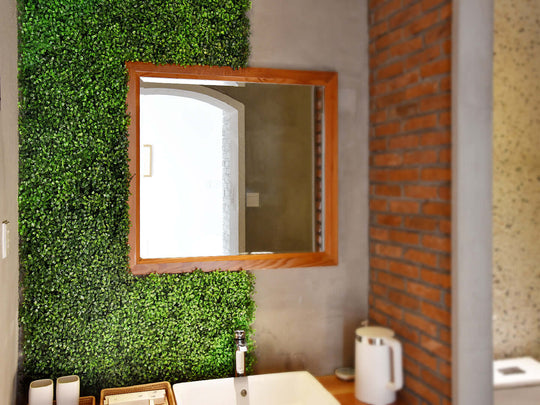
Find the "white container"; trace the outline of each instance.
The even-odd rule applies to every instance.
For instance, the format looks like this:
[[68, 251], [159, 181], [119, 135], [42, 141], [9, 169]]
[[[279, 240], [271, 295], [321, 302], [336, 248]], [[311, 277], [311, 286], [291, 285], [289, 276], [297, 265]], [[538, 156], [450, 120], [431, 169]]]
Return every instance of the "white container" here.
[[356, 330], [355, 359], [355, 398], [370, 405], [386, 405], [396, 401], [396, 392], [403, 387], [402, 347], [400, 342], [394, 338], [394, 332], [386, 327], [361, 327]]
[[63, 376], [58, 378], [56, 382], [56, 399], [57, 405], [79, 405], [80, 385], [80, 381], [78, 375], [71, 375], [69, 376]]
[[37, 380], [31, 382], [29, 387], [28, 400], [29, 405], [52, 405], [53, 401], [54, 389], [54, 385], [53, 380], [49, 379], [43, 379]]

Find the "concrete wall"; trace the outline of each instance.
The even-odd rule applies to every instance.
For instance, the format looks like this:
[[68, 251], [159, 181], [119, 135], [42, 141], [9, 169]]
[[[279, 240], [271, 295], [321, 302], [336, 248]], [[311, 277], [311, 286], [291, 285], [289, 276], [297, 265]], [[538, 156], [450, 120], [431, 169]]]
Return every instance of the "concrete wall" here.
[[255, 271], [257, 282], [255, 299], [258, 307], [254, 326], [258, 361], [255, 372], [264, 372], [305, 369], [317, 375], [333, 373], [336, 367], [353, 364], [354, 348], [354, 331], [367, 316], [368, 297], [368, 94], [367, 23], [367, 3], [350, 0], [254, 0], [250, 16], [252, 25], [250, 66], [314, 70], [326, 70], [337, 71], [339, 75], [339, 265], [330, 267], [268, 270]]
[[498, 358], [524, 356], [528, 355], [540, 359], [540, 251], [537, 244], [540, 239], [540, 26], [540, 3], [536, 0], [495, 0], [494, 73], [493, 81], [494, 91], [493, 188], [493, 298], [494, 357]]
[[5, 404], [15, 404], [18, 343], [18, 260], [17, 217], [18, 155], [17, 112], [17, 16], [15, 0], [0, 0], [0, 58], [0, 212], [0, 222], [9, 221], [9, 247], [7, 258], [0, 257], [0, 394], [1, 402]]
[[228, 95], [243, 104], [245, 108], [245, 184], [247, 193], [259, 193], [260, 207], [246, 207], [246, 252], [268, 251], [277, 252], [313, 252], [313, 199], [313, 114], [312, 88], [308, 86], [249, 84], [244, 87], [234, 87], [216, 86], [214, 89]]

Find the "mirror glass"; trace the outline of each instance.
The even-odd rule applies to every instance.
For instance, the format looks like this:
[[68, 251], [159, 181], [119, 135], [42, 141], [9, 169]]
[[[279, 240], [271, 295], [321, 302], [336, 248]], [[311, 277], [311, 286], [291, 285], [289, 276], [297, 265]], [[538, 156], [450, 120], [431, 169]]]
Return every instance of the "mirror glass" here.
[[[252, 79], [241, 76], [242, 70], [236, 70], [234, 77], [214, 77], [198, 73], [194, 76], [185, 73], [187, 68], [177, 68], [177, 73], [155, 71], [156, 67], [148, 73], [130, 69], [130, 96], [127, 104], [131, 106], [130, 148], [135, 150], [132, 165], [135, 200], [129, 204], [135, 206], [135, 235], [129, 235], [136, 264], [148, 265], [144, 269], [167, 266], [168, 272], [171, 263], [186, 263], [171, 271], [182, 271], [193, 262], [239, 259], [243, 268], [249, 268], [251, 257], [276, 259], [293, 255], [325, 254], [329, 223], [326, 208], [328, 198], [325, 193], [328, 127], [328, 90], [324, 83], [311, 83], [296, 79], [288, 80]], [[148, 69], [153, 65], [139, 64]]]

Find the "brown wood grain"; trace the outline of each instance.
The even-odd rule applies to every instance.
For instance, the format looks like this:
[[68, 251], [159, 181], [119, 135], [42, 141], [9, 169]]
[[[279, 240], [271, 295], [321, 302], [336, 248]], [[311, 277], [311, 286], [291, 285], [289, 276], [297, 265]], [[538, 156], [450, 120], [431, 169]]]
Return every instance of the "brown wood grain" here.
[[[355, 398], [355, 386], [354, 381], [349, 382], [340, 380], [334, 375], [330, 375], [326, 376], [317, 377], [317, 379], [338, 401], [342, 405], [369, 405]], [[397, 401], [396, 403], [388, 405], [396, 405]]]
[[[192, 271], [197, 268], [207, 271], [219, 269], [228, 270], [272, 269], [277, 268], [325, 266], [338, 264], [338, 133], [337, 96], [338, 80], [336, 72], [307, 71], [257, 68], [232, 69], [228, 67], [161, 65], [139, 62], [126, 62], [129, 75], [127, 102], [127, 112], [131, 118], [129, 129], [129, 168], [131, 175], [129, 205], [129, 212], [131, 223], [128, 239], [130, 247], [130, 266], [133, 274], [138, 275], [153, 273], [176, 273]], [[172, 258], [164, 259], [141, 259], [140, 254], [139, 180], [139, 142], [140, 106], [139, 102], [140, 80], [142, 76], [207, 80], [231, 80], [245, 82], [313, 85], [324, 87], [325, 116], [324, 159], [324, 251], [309, 253], [289, 253]]]

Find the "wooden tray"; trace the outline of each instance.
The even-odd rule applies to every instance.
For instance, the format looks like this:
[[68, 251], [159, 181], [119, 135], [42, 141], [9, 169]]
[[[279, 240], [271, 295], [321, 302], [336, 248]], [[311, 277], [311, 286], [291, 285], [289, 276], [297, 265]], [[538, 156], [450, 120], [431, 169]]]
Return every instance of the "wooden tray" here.
[[97, 405], [103, 405], [106, 396], [111, 395], [130, 393], [137, 392], [158, 390], [165, 389], [168, 403], [170, 405], [176, 405], [176, 403], [172, 388], [169, 382], [160, 382], [156, 383], [152, 383], [118, 388], [108, 388], [101, 390], [100, 403]]

